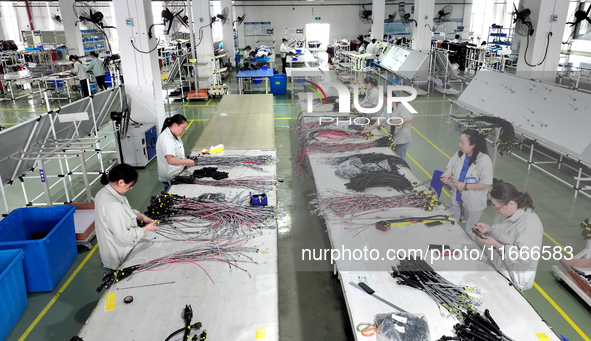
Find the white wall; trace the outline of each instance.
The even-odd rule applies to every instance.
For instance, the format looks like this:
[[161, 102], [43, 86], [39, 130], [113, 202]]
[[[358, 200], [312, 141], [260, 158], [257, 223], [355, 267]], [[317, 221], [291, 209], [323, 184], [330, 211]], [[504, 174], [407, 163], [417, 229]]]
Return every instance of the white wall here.
[[[330, 36], [329, 40], [331, 44], [336, 39], [354, 39], [360, 34], [368, 34], [371, 25], [364, 25], [359, 18], [359, 14], [362, 9], [361, 6], [296, 6], [275, 6], [271, 5], [257, 6], [245, 6], [235, 5], [235, 10], [236, 16], [242, 16], [245, 12], [246, 16], [245, 22], [271, 22], [271, 26], [275, 29], [276, 51], [278, 51], [281, 39], [285, 37], [286, 28], [304, 28], [307, 23], [326, 23], [330, 24]], [[254, 47], [255, 41], [255, 37], [244, 37], [244, 25], [241, 25], [238, 29], [240, 48], [250, 45]], [[321, 21], [316, 21], [314, 17], [321, 17]]]
[[[285, 34], [285, 28], [302, 28], [309, 23], [330, 23], [330, 42], [343, 38], [351, 40], [362, 34], [369, 34], [370, 26], [363, 24], [359, 18], [362, 7], [358, 5], [351, 5], [346, 3], [336, 6], [315, 6], [294, 4], [286, 6], [280, 6], [275, 2], [251, 2], [235, 2], [236, 17], [246, 13], [246, 22], [271, 22], [271, 27], [275, 28], [276, 50]], [[451, 0], [440, 0], [435, 2], [435, 13], [448, 3], [453, 3], [453, 13], [451, 18], [464, 19], [464, 5]], [[244, 37], [244, 24], [238, 28], [240, 48], [250, 45], [254, 47], [256, 37]], [[398, 11], [398, 3], [385, 6], [385, 16]], [[447, 32], [451, 32], [460, 24], [455, 22], [441, 24], [441, 28], [448, 26]], [[415, 3], [406, 1], [406, 12], [411, 12], [411, 7]], [[464, 22], [466, 39], [469, 28], [469, 23]], [[373, 10], [372, 6], [365, 5], [367, 9]], [[316, 21], [314, 17], [321, 17], [321, 21]], [[466, 0], [470, 4], [473, 0]], [[454, 33], [447, 35], [453, 37]], [[246, 4], [250, 6], [242, 6]]]

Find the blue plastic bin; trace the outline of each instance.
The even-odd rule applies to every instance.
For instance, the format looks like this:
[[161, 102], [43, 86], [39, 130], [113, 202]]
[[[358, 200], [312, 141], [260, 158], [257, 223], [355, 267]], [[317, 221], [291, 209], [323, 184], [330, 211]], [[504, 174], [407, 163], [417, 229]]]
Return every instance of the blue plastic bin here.
[[0, 251], [0, 310], [3, 312], [0, 315], [0, 340], [5, 340], [12, 330], [28, 306], [23, 269], [23, 262], [24, 250], [16, 249], [18, 250], [10, 250]]
[[260, 84], [262, 82], [262, 78], [253, 78], [253, 83], [256, 84]]
[[274, 95], [284, 95], [286, 94], [287, 82], [287, 76], [284, 74], [277, 74], [272, 77], [270, 77], [270, 81], [271, 93]]
[[0, 250], [19, 249], [25, 250], [23, 265], [27, 292], [39, 292], [52, 291], [76, 258], [77, 254], [77, 248], [74, 221], [75, 206], [58, 206], [54, 207], [22, 208], [13, 211], [0, 222]]

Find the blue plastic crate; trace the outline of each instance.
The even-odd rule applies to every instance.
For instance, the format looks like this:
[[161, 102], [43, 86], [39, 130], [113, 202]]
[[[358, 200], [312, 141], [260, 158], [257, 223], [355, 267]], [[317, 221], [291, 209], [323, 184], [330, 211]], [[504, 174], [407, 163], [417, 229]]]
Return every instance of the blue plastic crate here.
[[75, 206], [55, 206], [57, 207], [22, 208], [14, 210], [0, 222], [0, 250], [21, 249], [25, 252], [23, 264], [27, 292], [37, 292], [52, 291], [76, 258], [77, 254], [77, 248], [74, 221]]
[[253, 83], [256, 84], [260, 84], [262, 82], [262, 78], [253, 78]]
[[0, 310], [3, 312], [0, 315], [0, 340], [5, 340], [20, 318], [28, 306], [23, 269], [23, 265], [24, 250], [6, 250], [0, 252]]
[[285, 95], [286, 93], [287, 81], [287, 76], [284, 74], [277, 74], [272, 77], [270, 77], [270, 81], [271, 93], [274, 95]]

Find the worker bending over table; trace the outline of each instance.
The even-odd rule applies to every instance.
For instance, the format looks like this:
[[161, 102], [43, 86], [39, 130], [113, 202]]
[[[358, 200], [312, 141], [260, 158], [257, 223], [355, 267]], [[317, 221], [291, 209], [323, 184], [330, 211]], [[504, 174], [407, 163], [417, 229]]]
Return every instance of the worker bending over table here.
[[166, 192], [170, 186], [170, 181], [182, 172], [185, 167], [191, 167], [195, 166], [194, 160], [186, 159], [183, 143], [180, 137], [187, 127], [188, 123], [186, 118], [183, 115], [178, 114], [166, 118], [156, 144], [159, 180], [164, 184], [164, 192]]
[[[110, 171], [103, 174], [100, 181], [104, 186], [95, 196], [96, 233], [101, 259], [101, 267], [105, 270], [115, 270], [120, 268], [128, 254], [140, 239], [144, 236], [144, 232], [158, 229], [155, 221], [132, 208], [124, 194], [134, 186], [138, 178], [138, 173], [133, 167], [127, 164], [118, 164]], [[145, 227], [138, 227], [138, 220], [146, 223]]]
[[489, 259], [498, 271], [510, 280], [517, 289], [524, 290], [533, 288], [539, 257], [534, 256], [542, 254], [543, 225], [534, 210], [533, 201], [528, 192], [520, 192], [511, 184], [500, 181], [494, 185], [490, 193], [490, 198], [494, 208], [497, 213], [492, 226], [482, 223], [478, 223], [475, 229], [480, 232], [478, 240], [484, 244], [489, 252]]

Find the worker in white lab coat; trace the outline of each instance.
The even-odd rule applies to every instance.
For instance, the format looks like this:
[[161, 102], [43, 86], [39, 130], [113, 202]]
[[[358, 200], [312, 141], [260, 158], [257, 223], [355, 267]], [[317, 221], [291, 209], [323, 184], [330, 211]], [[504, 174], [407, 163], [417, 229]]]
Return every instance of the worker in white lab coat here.
[[[102, 175], [101, 183], [105, 185], [95, 196], [95, 221], [96, 233], [103, 270], [116, 270], [120, 268], [128, 254], [140, 239], [144, 236], [144, 232], [158, 229], [157, 222], [140, 213], [131, 207], [124, 194], [132, 188], [137, 181], [138, 175], [134, 168], [126, 164], [118, 164], [110, 171]], [[138, 227], [137, 219], [147, 224], [143, 228]]]
[[282, 40], [282, 44], [280, 45], [280, 49], [282, 64], [282, 73], [285, 74], [286, 74], [287, 54], [290, 52], [290, 48], [287, 45], [287, 39], [283, 38]]
[[498, 271], [510, 280], [517, 289], [524, 290], [532, 288], [534, 283], [538, 263], [540, 256], [546, 257], [542, 248], [543, 228], [541, 221], [534, 211], [533, 201], [528, 193], [519, 191], [511, 184], [500, 182], [494, 185], [490, 193], [491, 201], [497, 213], [492, 227], [482, 223], [477, 223], [476, 228], [484, 236], [478, 240], [485, 245], [485, 249], [489, 251], [489, 259]]

